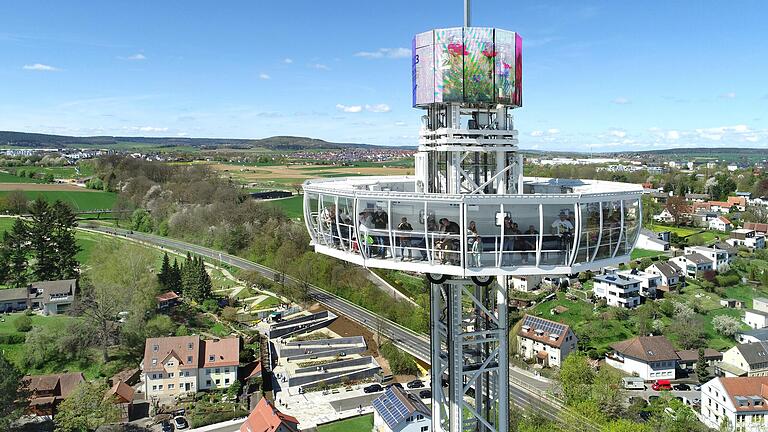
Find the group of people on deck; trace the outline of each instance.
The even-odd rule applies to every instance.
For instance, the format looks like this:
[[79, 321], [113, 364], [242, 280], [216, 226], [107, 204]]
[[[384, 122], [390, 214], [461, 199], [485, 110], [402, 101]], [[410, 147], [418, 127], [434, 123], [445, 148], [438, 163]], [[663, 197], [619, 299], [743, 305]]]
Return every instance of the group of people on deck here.
[[[433, 213], [427, 214], [423, 222], [426, 226], [426, 234], [410, 233], [414, 229], [407, 217], [402, 217], [394, 232], [395, 248], [390, 248], [389, 223], [389, 214], [380, 207], [364, 210], [358, 213], [357, 226], [358, 239], [351, 231], [352, 221], [348, 215], [338, 214], [338, 227], [335, 206], [327, 206], [321, 214], [321, 220], [329, 231], [335, 246], [346, 246], [349, 241], [353, 250], [359, 250], [368, 258], [395, 258], [424, 261], [428, 259], [427, 245], [429, 241], [434, 254], [434, 259], [442, 264], [461, 265], [461, 228], [458, 223], [445, 217], [438, 219]], [[536, 252], [540, 236], [536, 226], [532, 224], [524, 230], [508, 215], [503, 218], [501, 243], [501, 266], [513, 266], [513, 255], [520, 255], [520, 264], [528, 264], [531, 254]], [[550, 226], [549, 242], [558, 242], [557, 246], [551, 247], [561, 251], [567, 250], [573, 242], [574, 225], [570, 214], [562, 211]], [[479, 234], [476, 222], [472, 220], [467, 224], [466, 237], [467, 265], [473, 267], [481, 267], [481, 255], [484, 250], [483, 237]]]

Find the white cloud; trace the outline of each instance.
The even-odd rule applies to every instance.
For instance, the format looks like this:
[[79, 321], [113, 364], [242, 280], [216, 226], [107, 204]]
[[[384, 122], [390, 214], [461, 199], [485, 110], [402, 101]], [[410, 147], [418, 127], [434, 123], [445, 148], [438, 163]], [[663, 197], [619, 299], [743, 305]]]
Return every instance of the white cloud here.
[[530, 133], [530, 136], [535, 137], [540, 137], [544, 135], [544, 132], [540, 130], [535, 130]]
[[560, 133], [560, 130], [555, 128], [551, 128], [547, 130], [547, 133], [550, 135], [555, 135]]
[[61, 70], [59, 68], [44, 64], [38, 63], [34, 63], [36, 64], [30, 64], [22, 66], [24, 70], [41, 71], [57, 71]]
[[258, 77], [262, 80], [267, 80], [271, 79], [271, 76], [265, 73], [260, 73]]
[[406, 122], [402, 121], [397, 121], [393, 124], [396, 126], [406, 126], [407, 124]]
[[617, 97], [612, 101], [613, 103], [621, 105], [630, 104], [631, 102], [628, 98], [624, 97]]
[[291, 64], [293, 63], [293, 59], [289, 58], [285, 58], [284, 60], [283, 58], [283, 63], [287, 64]]
[[391, 109], [389, 105], [385, 104], [376, 104], [372, 105], [365, 105], [365, 109], [370, 112], [377, 113], [385, 113], [391, 111]]
[[315, 69], [328, 71], [331, 68], [327, 66], [328, 65], [317, 63], [313, 63], [315, 64], [310, 64], [310, 67]]
[[407, 58], [412, 55], [411, 50], [407, 48], [380, 48], [375, 51], [361, 51], [353, 54], [358, 57], [369, 58], [385, 58], [394, 59]]
[[153, 133], [166, 132], [170, 129], [166, 127], [140, 126], [142, 127], [134, 126], [133, 127], [125, 128], [132, 131], [133, 131], [149, 133]]
[[627, 135], [626, 131], [619, 129], [612, 129], [607, 133], [613, 137], [619, 138], [623, 138]]
[[137, 61], [141, 61], [146, 60], [146, 56], [141, 53], [136, 53], [138, 54], [131, 55], [127, 57], [123, 58], [126, 60]]
[[670, 130], [665, 133], [665, 138], [668, 140], [676, 140], [680, 139], [680, 132], [679, 132], [676, 130]]
[[348, 113], [358, 113], [362, 111], [363, 107], [360, 105], [350, 105], [336, 104], [336, 109], [343, 112]]
[[727, 92], [720, 95], [720, 98], [727, 99], [735, 99], [736, 97], [736, 93], [734, 92]]

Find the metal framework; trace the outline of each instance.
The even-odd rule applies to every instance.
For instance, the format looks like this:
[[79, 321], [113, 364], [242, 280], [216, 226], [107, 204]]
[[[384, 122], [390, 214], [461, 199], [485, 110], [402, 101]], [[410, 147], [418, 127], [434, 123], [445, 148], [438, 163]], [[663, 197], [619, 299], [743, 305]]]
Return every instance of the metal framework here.
[[432, 431], [463, 431], [502, 432], [507, 430], [509, 396], [507, 291], [505, 281], [487, 286], [479, 286], [466, 279], [455, 279], [439, 284], [431, 283], [431, 332], [432, 427]]

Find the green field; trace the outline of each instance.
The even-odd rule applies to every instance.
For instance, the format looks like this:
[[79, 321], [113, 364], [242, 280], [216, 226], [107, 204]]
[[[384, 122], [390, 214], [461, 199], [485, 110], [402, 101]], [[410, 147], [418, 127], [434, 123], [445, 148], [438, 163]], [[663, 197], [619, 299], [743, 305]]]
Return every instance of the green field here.
[[316, 430], [319, 432], [368, 432], [372, 430], [373, 426], [373, 414], [368, 414], [366, 415], [360, 416], [334, 422], [323, 425], [319, 425]]
[[[97, 191], [23, 191], [29, 200], [33, 200], [40, 196], [50, 202], [60, 200], [71, 205], [76, 211], [110, 209], [114, 206], [117, 197], [116, 193]], [[9, 191], [0, 191], [0, 197], [7, 195]]]
[[276, 206], [282, 209], [286, 215], [288, 217], [292, 219], [303, 219], [303, 195], [297, 195], [289, 198], [267, 201], [266, 203], [270, 205]]
[[667, 255], [663, 252], [650, 250], [635, 248], [631, 253], [631, 259], [635, 260], [640, 259], [646, 257], [654, 257]]
[[41, 183], [41, 181], [36, 179], [31, 179], [27, 177], [20, 177], [0, 170], [0, 183]]

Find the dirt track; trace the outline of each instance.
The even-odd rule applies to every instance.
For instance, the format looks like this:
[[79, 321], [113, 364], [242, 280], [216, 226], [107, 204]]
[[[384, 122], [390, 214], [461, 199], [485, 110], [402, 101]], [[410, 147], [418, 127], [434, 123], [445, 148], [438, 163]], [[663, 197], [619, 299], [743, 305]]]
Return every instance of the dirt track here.
[[27, 191], [67, 191], [90, 192], [98, 192], [94, 190], [69, 184], [49, 184], [27, 183], [0, 183], [0, 191], [12, 191], [16, 190]]

